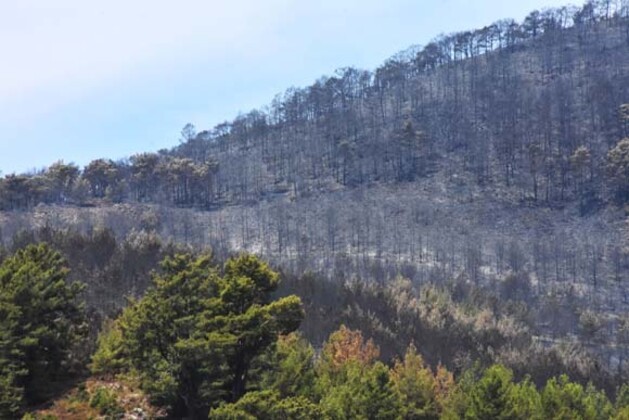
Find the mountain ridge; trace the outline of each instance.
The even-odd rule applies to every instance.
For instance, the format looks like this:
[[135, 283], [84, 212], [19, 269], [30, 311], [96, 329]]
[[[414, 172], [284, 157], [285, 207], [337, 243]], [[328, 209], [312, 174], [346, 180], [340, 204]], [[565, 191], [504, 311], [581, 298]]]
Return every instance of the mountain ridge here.
[[[5, 245], [25, 231], [49, 227], [89, 233], [110, 228], [121, 239], [142, 231], [196, 247], [212, 247], [220, 257], [236, 251], [256, 252], [292, 273], [314, 272], [340, 282], [356, 279], [386, 284], [401, 274], [417, 284], [473, 284], [494, 292], [515, 276], [527, 285], [524, 300], [535, 309], [541, 335], [575, 335], [579, 328], [575, 320], [586, 309], [598, 311], [608, 319], [612, 335], [618, 333], [616, 319], [629, 305], [629, 225], [626, 221], [627, 179], [609, 173], [613, 151], [622, 156], [622, 138], [629, 135], [629, 19], [627, 7], [611, 14], [592, 1], [580, 9], [561, 8], [531, 13], [521, 25], [507, 19], [482, 29], [443, 36], [423, 48], [394, 56], [373, 72], [345, 68], [304, 88], [291, 88], [263, 110], [256, 110], [198, 134], [191, 124], [183, 128], [181, 144], [168, 151], [141, 154], [116, 162], [106, 159], [95, 160], [83, 169], [59, 162], [36, 174], [4, 176], [0, 183], [0, 234]], [[541, 309], [553, 306], [570, 316], [545, 321]], [[118, 298], [131, 291], [131, 285], [122, 286]]]

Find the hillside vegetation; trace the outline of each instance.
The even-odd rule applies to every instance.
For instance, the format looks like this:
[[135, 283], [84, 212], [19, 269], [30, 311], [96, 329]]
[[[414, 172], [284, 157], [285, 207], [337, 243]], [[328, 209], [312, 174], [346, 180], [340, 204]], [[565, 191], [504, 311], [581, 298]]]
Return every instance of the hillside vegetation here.
[[584, 387], [591, 380], [611, 397], [629, 375], [629, 178], [629, 4], [598, 0], [585, 2], [585, 6], [533, 11], [521, 23], [505, 19], [480, 29], [440, 36], [423, 47], [412, 47], [393, 56], [373, 71], [345, 67], [305, 88], [290, 88], [266, 106], [204, 131], [186, 124], [177, 147], [118, 160], [98, 159], [82, 168], [62, 161], [29, 174], [9, 174], [0, 179], [0, 259], [30, 244], [46, 242], [63, 254], [72, 268], [69, 279], [84, 282], [92, 345], [101, 321], [127, 310], [127, 297], [141, 299], [151, 282], [151, 272], [166, 255], [209, 250], [222, 262], [239, 252], [254, 253], [282, 271], [285, 279], [275, 296], [299, 295], [306, 314], [299, 330], [317, 349], [342, 323], [373, 338], [385, 362], [392, 364], [413, 342], [432, 369], [442, 363], [459, 378], [477, 362], [484, 368], [496, 363], [509, 370], [495, 375], [525, 380], [525, 374], [541, 390], [548, 381], [564, 372]]
[[[481, 359], [455, 367], [457, 376], [442, 364], [428, 366], [412, 340], [402, 355], [386, 360], [376, 342], [341, 324], [317, 350], [300, 334], [295, 332], [305, 315], [303, 301], [295, 295], [273, 296], [281, 277], [258, 258], [248, 255], [233, 256], [220, 267], [209, 254], [175, 254], [164, 259], [143, 298], [132, 301], [115, 320], [104, 323], [88, 368], [95, 376], [83, 382], [77, 371], [59, 370], [59, 366], [80, 366], [88, 358], [68, 349], [83, 347], [90, 340], [80, 334], [68, 335], [65, 331], [82, 331], [84, 311], [76, 292], [81, 284], [68, 282], [64, 260], [46, 245], [30, 245], [5, 259], [1, 265], [0, 300], [9, 313], [0, 324], [1, 349], [0, 356], [0, 417], [34, 419], [78, 418], [135, 419], [163, 417], [197, 419], [415, 419], [574, 418], [593, 419], [626, 418], [629, 402], [628, 385], [618, 385], [609, 391], [613, 401], [591, 381], [604, 379], [594, 370], [587, 373], [586, 387], [564, 374], [553, 375], [552, 367], [578, 372], [564, 363], [577, 361], [554, 356], [551, 369], [535, 371], [539, 355], [511, 355], [507, 362], [528, 361], [528, 372], [546, 375], [546, 380], [518, 374], [504, 365]], [[409, 327], [424, 329], [422, 346], [429, 352], [456, 328], [461, 330], [450, 344], [462, 350], [473, 343], [467, 343], [465, 317], [444, 295], [432, 290], [415, 299], [410, 285], [401, 284], [396, 293], [399, 313]], [[499, 317], [497, 326], [476, 326], [477, 341], [491, 350], [492, 342], [514, 326], [500, 326], [507, 318]], [[64, 391], [64, 381], [79, 380], [79, 385], [46, 408], [32, 411], [31, 405]], [[40, 308], [55, 315], [54, 320], [28, 311]], [[495, 314], [486, 312], [476, 319], [490, 323]], [[511, 346], [520, 346], [518, 338], [508, 337]], [[353, 291], [354, 295], [370, 295], [367, 289]], [[23, 283], [30, 292], [19, 292], [18, 283]], [[374, 296], [386, 303], [386, 292]], [[19, 282], [27, 272], [32, 282]], [[49, 345], [54, 351], [39, 351]], [[452, 324], [444, 328], [440, 320]]]

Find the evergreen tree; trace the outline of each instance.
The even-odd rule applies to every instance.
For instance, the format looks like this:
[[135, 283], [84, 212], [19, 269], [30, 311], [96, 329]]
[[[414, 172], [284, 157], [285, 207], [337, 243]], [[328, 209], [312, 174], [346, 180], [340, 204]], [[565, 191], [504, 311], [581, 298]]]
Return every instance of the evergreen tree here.
[[377, 361], [379, 350], [370, 339], [366, 343], [360, 332], [349, 330], [344, 325], [339, 330], [333, 333], [324, 347], [317, 369], [318, 374], [317, 389], [321, 398], [321, 408], [327, 417], [337, 419], [396, 419], [401, 418], [402, 409], [400, 396], [395, 390], [390, 376], [388, 367]]
[[125, 350], [122, 333], [119, 323], [111, 320], [106, 320], [103, 325], [97, 340], [97, 350], [92, 356], [92, 362], [89, 367], [92, 373], [97, 374], [115, 374], [120, 373], [129, 367], [127, 357], [126, 359]]
[[315, 376], [314, 367], [314, 350], [310, 344], [298, 333], [292, 333], [288, 335], [279, 337], [271, 359], [271, 369], [264, 376], [262, 383], [262, 389], [273, 389], [278, 391], [281, 397], [305, 396], [308, 397], [312, 396], [314, 389]]
[[514, 418], [526, 420], [544, 420], [541, 397], [534, 383], [532, 383], [528, 378], [523, 381], [513, 386], [512, 391], [511, 402], [513, 410], [512, 413]]
[[542, 393], [542, 401], [544, 413], [544, 418], [556, 420], [571, 419], [596, 420], [601, 420], [610, 418], [612, 413], [612, 408], [611, 404], [605, 395], [601, 392], [596, 390], [590, 385], [585, 390], [582, 385], [570, 381], [567, 375], [563, 375], [558, 378], [553, 378], [548, 381]]
[[171, 407], [173, 416], [185, 414], [191, 418], [205, 418], [210, 408], [224, 401], [235, 402], [245, 393], [251, 364], [281, 334], [286, 334], [296, 330], [303, 316], [300, 300], [295, 295], [272, 301], [271, 294], [277, 287], [280, 277], [264, 263], [251, 255], [230, 259], [225, 266], [225, 274], [222, 278], [208, 256], [177, 255], [162, 262], [162, 274], [155, 277], [154, 286], [144, 297], [125, 310], [120, 319], [124, 348], [130, 364], [139, 373], [143, 387], [159, 404]]
[[324, 418], [322, 413], [318, 405], [304, 397], [297, 397], [281, 398], [278, 392], [269, 390], [265, 391], [257, 391], [248, 393], [235, 403], [226, 404], [212, 410], [209, 415], [209, 419], [216, 420], [274, 420], [279, 419], [302, 420], [318, 420]]
[[388, 368], [380, 362], [365, 366], [361, 366], [357, 360], [349, 360], [340, 370], [335, 372], [331, 382], [323, 381], [328, 384], [320, 403], [323, 411], [328, 418], [337, 419], [402, 419], [402, 409], [400, 397], [393, 387]]
[[412, 344], [407, 350], [403, 361], [396, 361], [391, 373], [392, 379], [396, 390], [401, 396], [402, 404], [406, 419], [438, 419], [438, 410], [436, 398], [437, 384], [436, 380], [430, 368], [425, 366], [422, 358]]
[[480, 380], [473, 387], [469, 396], [470, 403], [466, 414], [466, 418], [471, 419], [505, 419], [509, 417], [509, 395], [511, 391], [512, 383], [512, 373], [506, 369], [498, 365], [494, 365], [488, 369]]
[[54, 388], [54, 384], [67, 376], [71, 362], [73, 346], [81, 342], [84, 336], [84, 307], [78, 298], [84, 286], [77, 283], [67, 283], [68, 268], [61, 255], [44, 244], [30, 245], [4, 260], [0, 266], [0, 418], [12, 418], [27, 404], [39, 402], [46, 398]]

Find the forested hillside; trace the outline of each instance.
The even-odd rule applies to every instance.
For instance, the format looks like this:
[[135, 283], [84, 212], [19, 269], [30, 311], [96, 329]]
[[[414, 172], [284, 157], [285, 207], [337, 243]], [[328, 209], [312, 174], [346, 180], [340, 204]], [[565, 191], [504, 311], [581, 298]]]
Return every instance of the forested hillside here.
[[[506, 363], [518, 375], [525, 373], [524, 354], [538, 354], [540, 373], [559, 360], [587, 360], [577, 366], [555, 363], [583, 380], [601, 371], [601, 387], [626, 379], [629, 332], [629, 3], [597, 0], [583, 6], [532, 11], [522, 23], [505, 19], [480, 29], [439, 36], [423, 47], [413, 47], [394, 55], [373, 71], [344, 67], [304, 88], [290, 88], [266, 106], [204, 131], [187, 124], [176, 147], [119, 160], [97, 159], [83, 168], [60, 161], [34, 173], [5, 175], [0, 181], [0, 239], [8, 250], [44, 240], [62, 251], [73, 265], [76, 279], [87, 282], [86, 300], [95, 318], [115, 315], [125, 305], [125, 296], [141, 296], [149, 284], [148, 272], [170, 251], [211, 248], [221, 260], [240, 250], [258, 254], [280, 268], [290, 280], [285, 283], [307, 303], [303, 332], [317, 346], [342, 322], [374, 335], [386, 356], [402, 355], [409, 342], [431, 339], [419, 349], [429, 362], [468, 365], [471, 360]], [[420, 290], [435, 292], [424, 299], [441, 301], [454, 328], [434, 329], [433, 315], [399, 298], [409, 295], [419, 298]], [[406, 332], [402, 314], [417, 317]], [[321, 315], [326, 310], [339, 310], [330, 320]], [[452, 346], [453, 339], [466, 336], [461, 347]], [[541, 375], [535, 379], [540, 386], [548, 377]]]
[[[81, 258], [69, 264], [47, 244], [28, 245], [5, 257], [0, 266], [0, 417], [49, 420], [98, 418], [247, 419], [412, 419], [581, 418], [590, 420], [625, 419], [629, 409], [629, 387], [576, 348], [548, 349], [533, 346], [525, 327], [505, 310], [486, 307], [481, 301], [455, 304], [445, 291], [432, 288], [414, 289], [408, 281], [401, 279], [385, 288], [360, 283], [337, 287], [349, 310], [345, 315], [351, 323], [361, 323], [373, 340], [339, 322], [335, 301], [317, 302], [317, 286], [328, 292], [330, 287], [310, 277], [292, 281], [304, 298], [290, 294], [291, 285], [278, 289], [286, 279], [255, 256], [240, 254], [219, 265], [210, 253], [176, 253], [164, 258], [152, 275], [151, 285], [140, 298], [129, 301], [127, 307], [113, 319], [103, 323], [94, 351], [90, 351], [86, 312], [79, 296], [84, 284], [69, 279], [68, 266], [80, 266]], [[319, 335], [332, 325], [337, 325], [326, 340], [312, 345], [295, 329], [326, 306], [330, 309], [316, 331]], [[66, 237], [89, 245], [101, 243], [103, 238]], [[398, 352], [385, 354], [377, 342], [398, 347]], [[134, 255], [128, 243], [115, 251], [119, 255]], [[365, 303], [373, 311], [365, 317], [357, 313]], [[387, 315], [382, 325], [375, 324], [374, 316]], [[85, 264], [93, 249], [81, 255]], [[403, 326], [396, 331], [385, 328], [397, 324]], [[93, 376], [85, 380], [86, 366]], [[303, 332], [313, 333], [303, 324]]]

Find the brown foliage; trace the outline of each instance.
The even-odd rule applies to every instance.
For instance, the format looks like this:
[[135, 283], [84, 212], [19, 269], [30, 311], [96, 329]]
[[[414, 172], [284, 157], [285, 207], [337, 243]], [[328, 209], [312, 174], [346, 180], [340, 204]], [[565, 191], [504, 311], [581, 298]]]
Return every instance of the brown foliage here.
[[372, 363], [378, 358], [380, 353], [378, 348], [371, 339], [365, 341], [361, 332], [348, 329], [344, 324], [336, 332], [332, 333], [323, 350], [323, 357], [331, 368], [338, 369], [350, 361], [356, 361], [362, 365], [367, 365]]

